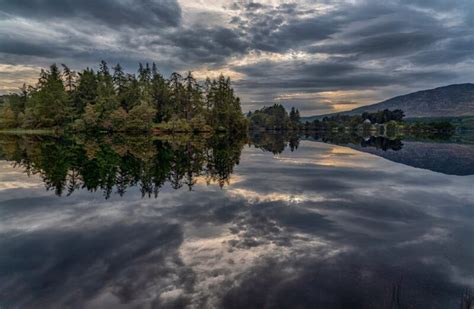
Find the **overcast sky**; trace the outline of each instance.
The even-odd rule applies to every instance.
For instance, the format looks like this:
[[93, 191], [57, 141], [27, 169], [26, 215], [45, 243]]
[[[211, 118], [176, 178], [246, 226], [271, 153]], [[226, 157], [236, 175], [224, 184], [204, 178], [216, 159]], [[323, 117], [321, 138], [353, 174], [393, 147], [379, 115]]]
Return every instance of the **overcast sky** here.
[[474, 0], [346, 0], [300, 1], [152, 0], [0, 0], [0, 94], [15, 91], [23, 82], [34, 83], [40, 68], [55, 63], [64, 63], [75, 69], [94, 67], [103, 59], [112, 65], [119, 62], [129, 71], [134, 72], [139, 62], [156, 62], [163, 74], [167, 75], [173, 71], [193, 70], [198, 78], [220, 74], [231, 75], [246, 111], [275, 103], [298, 107], [304, 116], [350, 109], [408, 92], [450, 84], [474, 81]]

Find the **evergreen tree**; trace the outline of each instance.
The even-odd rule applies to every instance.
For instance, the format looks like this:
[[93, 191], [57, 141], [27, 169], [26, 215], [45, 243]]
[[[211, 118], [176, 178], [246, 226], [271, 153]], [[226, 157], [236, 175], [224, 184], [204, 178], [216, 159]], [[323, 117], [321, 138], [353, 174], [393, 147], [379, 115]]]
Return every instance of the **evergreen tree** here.
[[189, 120], [195, 116], [203, 113], [203, 108], [202, 95], [200, 87], [196, 80], [194, 78], [191, 72], [188, 73], [184, 80], [185, 82], [185, 100], [183, 100], [183, 107], [184, 119]]
[[119, 105], [115, 91], [113, 82], [113, 78], [105, 61], [102, 61], [97, 76], [98, 85], [97, 90], [96, 111], [97, 111], [102, 122], [104, 127], [110, 127], [110, 114], [117, 109]]
[[169, 120], [172, 112], [170, 104], [170, 93], [166, 81], [160, 73], [159, 73], [155, 63], [153, 63], [152, 68], [152, 75], [150, 88], [151, 104], [156, 110], [156, 114], [154, 120], [156, 122], [166, 121]]
[[140, 104], [141, 91], [140, 90], [140, 84], [135, 75], [133, 74], [127, 74], [124, 92], [122, 96], [120, 101], [120, 105], [124, 110], [128, 112], [134, 107]]
[[97, 99], [98, 81], [96, 75], [92, 69], [87, 68], [87, 69], [77, 75], [79, 75], [79, 80], [78, 85], [74, 94], [74, 109], [77, 114], [80, 115], [84, 112], [85, 107], [89, 104], [94, 105]]
[[36, 123], [36, 127], [51, 127], [62, 126], [67, 118], [68, 117], [67, 112], [68, 97], [61, 79], [61, 74], [56, 64], [52, 64], [49, 71], [43, 71], [39, 82], [35, 90], [32, 95], [30, 108]]
[[184, 88], [182, 84], [182, 76], [178, 73], [175, 72], [171, 74], [169, 82], [170, 94], [170, 99], [172, 111], [173, 115], [178, 118], [183, 118], [182, 108], [185, 97]]

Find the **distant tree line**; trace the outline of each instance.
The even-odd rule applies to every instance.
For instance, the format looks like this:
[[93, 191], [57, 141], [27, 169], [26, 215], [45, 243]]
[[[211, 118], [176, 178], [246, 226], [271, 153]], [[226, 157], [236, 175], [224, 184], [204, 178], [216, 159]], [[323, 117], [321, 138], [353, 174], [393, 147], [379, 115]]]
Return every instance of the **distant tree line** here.
[[349, 115], [337, 114], [333, 116], [327, 116], [320, 120], [319, 119], [309, 122], [302, 123], [299, 110], [292, 107], [289, 113], [281, 104], [274, 104], [273, 106], [265, 107], [259, 110], [252, 112], [248, 112], [247, 117], [249, 121], [249, 128], [252, 130], [270, 130], [274, 131], [297, 130], [329, 130], [338, 127], [346, 127], [353, 128], [364, 125], [395, 123], [399, 123], [403, 121], [404, 116], [404, 112], [398, 109], [392, 111], [387, 109], [372, 113], [366, 112], [360, 115]]
[[372, 113], [366, 112], [360, 115], [349, 115], [337, 114], [333, 116], [326, 116], [321, 120], [315, 119], [314, 121], [305, 123], [305, 129], [310, 130], [321, 130], [330, 129], [336, 127], [347, 127], [352, 128], [357, 127], [362, 125], [383, 124], [391, 122], [402, 122], [405, 115], [403, 111], [399, 109], [391, 111], [391, 110], [386, 109]]
[[42, 70], [37, 85], [28, 87], [24, 85], [19, 93], [2, 97], [0, 116], [0, 128], [22, 128], [29, 129], [52, 128], [67, 128], [78, 131], [145, 131], [155, 127], [162, 130], [193, 131], [239, 131], [246, 130], [247, 122], [242, 112], [239, 98], [235, 96], [230, 79], [222, 76], [214, 80], [208, 79], [202, 84], [198, 83], [190, 71], [184, 76], [174, 72], [167, 80], [160, 74], [155, 64], [139, 65], [138, 74], [127, 74], [118, 63], [111, 71], [106, 62], [102, 61], [97, 72], [89, 68], [76, 73], [64, 64], [61, 70], [55, 63], [47, 70]]
[[269, 130], [274, 130], [278, 131], [283, 130], [298, 130], [302, 128], [302, 125], [300, 121], [300, 115], [299, 110], [292, 107], [289, 114], [286, 110], [282, 105], [278, 104], [274, 104], [273, 106], [265, 107], [259, 110], [254, 111], [247, 114], [247, 118], [249, 119], [249, 128], [252, 130], [262, 129]]

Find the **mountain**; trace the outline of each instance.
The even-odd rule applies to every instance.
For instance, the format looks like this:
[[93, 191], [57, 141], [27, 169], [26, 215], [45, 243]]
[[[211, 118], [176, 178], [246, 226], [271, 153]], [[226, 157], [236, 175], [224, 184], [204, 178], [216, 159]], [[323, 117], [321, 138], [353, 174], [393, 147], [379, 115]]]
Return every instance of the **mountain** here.
[[[375, 112], [380, 110], [389, 109], [389, 110], [400, 109], [404, 111], [407, 118], [434, 117], [456, 117], [474, 115], [474, 84], [468, 83], [464, 84], [458, 84], [427, 90], [420, 91], [392, 98], [376, 104], [364, 106], [348, 111], [336, 114], [356, 115], [365, 112]], [[302, 121], [311, 121], [315, 119], [320, 119], [326, 116], [336, 115], [334, 114], [321, 115], [308, 117], [302, 117]]]

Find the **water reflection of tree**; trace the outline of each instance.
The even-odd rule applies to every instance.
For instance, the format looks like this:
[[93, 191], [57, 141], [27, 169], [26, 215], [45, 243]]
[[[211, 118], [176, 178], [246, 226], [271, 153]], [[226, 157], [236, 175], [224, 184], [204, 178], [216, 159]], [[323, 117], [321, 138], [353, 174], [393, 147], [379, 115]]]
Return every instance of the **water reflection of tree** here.
[[287, 146], [292, 151], [294, 151], [298, 148], [300, 140], [300, 136], [297, 132], [292, 132], [270, 133], [261, 131], [257, 131], [252, 133], [250, 140], [252, 145], [265, 151], [273, 152], [271, 153], [275, 154], [279, 154], [283, 152]]
[[346, 145], [348, 144], [359, 145], [362, 147], [371, 147], [385, 151], [391, 150], [395, 151], [399, 151], [403, 148], [403, 144], [400, 138], [390, 138], [383, 136], [368, 136], [366, 137], [355, 134], [339, 134], [331, 133], [329, 134], [321, 135], [315, 134], [306, 136], [309, 138], [327, 143], [339, 145]]
[[[58, 195], [70, 194], [79, 189], [85, 189], [89, 191], [102, 191], [105, 197], [109, 198], [114, 191], [122, 197], [130, 187], [138, 187], [143, 196], [156, 197], [163, 186], [168, 183], [174, 190], [186, 186], [190, 191], [200, 178], [208, 184], [217, 183], [221, 188], [228, 183], [235, 165], [239, 163], [241, 152], [248, 138], [229, 138], [229, 136], [218, 136], [172, 135], [159, 137], [143, 136], [106, 135], [97, 137], [77, 136], [73, 138], [61, 137], [21, 136], [3, 136], [0, 140], [0, 156], [23, 168], [29, 175], [38, 173], [48, 190], [53, 190]], [[250, 137], [248, 143], [265, 151], [280, 155], [287, 147], [292, 151], [297, 150], [300, 142], [300, 136], [293, 132], [278, 134], [255, 132]], [[398, 139], [390, 139], [383, 137], [362, 137], [355, 135], [333, 134], [321, 137], [316, 135], [307, 138], [334, 144], [353, 144], [385, 150], [400, 150], [404, 144]]]
[[204, 177], [208, 183], [215, 182], [222, 186], [228, 183], [234, 167], [238, 163], [245, 139], [230, 139], [226, 136], [216, 136], [209, 138], [185, 136], [160, 138], [148, 136], [130, 136], [116, 135], [112, 136], [59, 138], [28, 136], [1, 138], [0, 152], [1, 158], [14, 162], [14, 166], [21, 166], [29, 175], [38, 173], [48, 190], [53, 190], [57, 195], [72, 194], [75, 190], [84, 189], [91, 191], [101, 190], [107, 199], [114, 191], [122, 196], [131, 186], [138, 186], [143, 196], [157, 196], [160, 189], [165, 183], [169, 183], [172, 188], [176, 189], [186, 186], [191, 190], [200, 177]]

